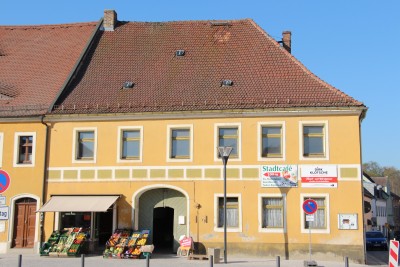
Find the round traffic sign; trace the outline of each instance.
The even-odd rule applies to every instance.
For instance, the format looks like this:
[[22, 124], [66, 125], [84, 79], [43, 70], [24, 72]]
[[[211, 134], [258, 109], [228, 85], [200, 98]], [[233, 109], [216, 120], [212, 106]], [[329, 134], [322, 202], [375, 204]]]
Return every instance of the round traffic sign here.
[[2, 193], [7, 190], [10, 184], [10, 178], [7, 172], [6, 172], [2, 170], [0, 170], [0, 193]]
[[308, 199], [304, 201], [302, 206], [305, 213], [310, 215], [315, 213], [317, 211], [318, 207], [318, 206], [315, 200], [311, 199]]

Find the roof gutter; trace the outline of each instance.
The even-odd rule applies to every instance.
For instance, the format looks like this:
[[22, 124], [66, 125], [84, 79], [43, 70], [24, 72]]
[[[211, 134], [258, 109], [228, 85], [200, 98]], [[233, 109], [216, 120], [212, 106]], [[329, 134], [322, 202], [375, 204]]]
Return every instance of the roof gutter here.
[[52, 110], [54, 106], [65, 90], [70, 83], [78, 72], [82, 64], [83, 60], [87, 54], [87, 53], [93, 44], [95, 42], [93, 42], [96, 36], [100, 31], [100, 28], [103, 23], [103, 18], [101, 18], [97, 24], [88, 41], [86, 45], [72, 69], [69, 75], [61, 87], [57, 95], [54, 100], [51, 104], [48, 109], [49, 114]]

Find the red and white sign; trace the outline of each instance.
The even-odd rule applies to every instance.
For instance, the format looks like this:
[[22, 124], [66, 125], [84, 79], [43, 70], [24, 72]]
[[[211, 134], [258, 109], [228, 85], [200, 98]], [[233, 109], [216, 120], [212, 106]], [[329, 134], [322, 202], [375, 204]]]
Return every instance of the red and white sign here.
[[337, 165], [300, 165], [301, 173], [301, 186], [311, 188], [337, 188], [338, 181], [337, 170]]
[[181, 249], [191, 249], [192, 247], [193, 242], [192, 237], [185, 237], [179, 241], [180, 243]]
[[389, 259], [389, 267], [397, 267], [399, 262], [399, 241], [395, 240], [390, 240], [390, 244]]
[[0, 193], [1, 193], [5, 192], [8, 188], [10, 184], [10, 178], [9, 174], [5, 171], [4, 170], [0, 170]]

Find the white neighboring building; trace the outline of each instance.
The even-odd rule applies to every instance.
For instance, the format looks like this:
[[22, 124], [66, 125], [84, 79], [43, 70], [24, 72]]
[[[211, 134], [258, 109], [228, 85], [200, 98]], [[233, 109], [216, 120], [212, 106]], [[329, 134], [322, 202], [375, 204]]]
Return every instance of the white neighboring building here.
[[385, 186], [381, 185], [382, 179], [380, 178], [386, 178], [387, 182], [387, 177], [382, 177], [372, 178], [365, 173], [363, 175], [363, 183], [364, 189], [368, 191], [373, 197], [371, 201], [371, 225], [366, 224], [366, 229], [373, 230], [382, 231], [387, 237], [388, 233], [388, 213], [388, 203], [387, 203], [390, 198], [387, 192], [388, 188]]

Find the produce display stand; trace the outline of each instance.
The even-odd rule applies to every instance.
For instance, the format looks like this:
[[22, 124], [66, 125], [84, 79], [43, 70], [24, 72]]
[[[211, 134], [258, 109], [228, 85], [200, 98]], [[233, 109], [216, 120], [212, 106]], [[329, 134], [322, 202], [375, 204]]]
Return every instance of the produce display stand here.
[[127, 245], [130, 237], [132, 233], [132, 230], [128, 229], [116, 229], [112, 235], [106, 243], [106, 247], [104, 252], [103, 253], [103, 258], [121, 258], [122, 253], [124, 252], [125, 248]]
[[88, 231], [78, 227], [73, 228], [68, 228], [58, 231], [54, 231], [47, 242], [42, 246], [40, 253], [41, 256], [59, 257], [78, 256], [86, 249], [85, 243]]
[[48, 241], [44, 243], [40, 250], [40, 255], [43, 256], [48, 256], [49, 254], [57, 243], [59, 242], [60, 234], [61, 236], [61, 231], [57, 230], [55, 230], [51, 235], [48, 240]]
[[150, 232], [149, 230], [145, 230], [138, 232], [133, 232], [133, 234], [131, 230], [125, 230], [117, 229], [107, 242], [106, 244], [106, 248], [103, 254], [103, 258], [118, 258], [133, 259], [137, 259], [143, 256], [143, 253], [148, 253], [150, 252], [145, 252], [141, 250], [142, 246], [146, 245], [148, 237]]

